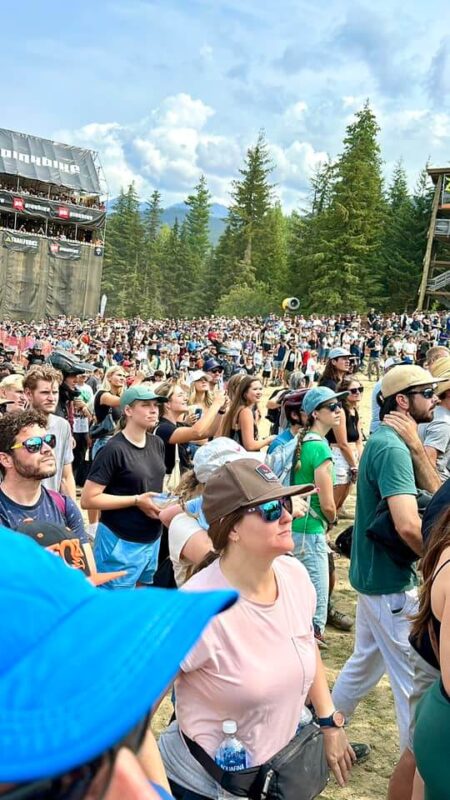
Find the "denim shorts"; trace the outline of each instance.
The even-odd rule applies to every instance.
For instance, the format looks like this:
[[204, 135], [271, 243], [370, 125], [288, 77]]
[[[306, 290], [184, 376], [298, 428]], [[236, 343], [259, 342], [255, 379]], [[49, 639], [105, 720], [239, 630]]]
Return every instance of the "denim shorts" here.
[[127, 570], [127, 575], [104, 584], [102, 588], [107, 589], [134, 588], [137, 583], [152, 584], [154, 574], [157, 568], [160, 543], [160, 538], [151, 544], [143, 544], [126, 541], [116, 536], [107, 526], [100, 522], [98, 526], [93, 549], [96, 564], [98, 572], [115, 572], [121, 570]]

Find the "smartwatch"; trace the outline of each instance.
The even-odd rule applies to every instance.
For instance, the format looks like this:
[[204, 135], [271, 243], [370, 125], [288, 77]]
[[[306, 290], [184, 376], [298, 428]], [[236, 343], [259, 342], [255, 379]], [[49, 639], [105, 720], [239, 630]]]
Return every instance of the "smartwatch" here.
[[330, 716], [326, 717], [319, 717], [318, 720], [319, 726], [322, 728], [343, 728], [346, 721], [345, 716], [342, 711], [336, 710]]

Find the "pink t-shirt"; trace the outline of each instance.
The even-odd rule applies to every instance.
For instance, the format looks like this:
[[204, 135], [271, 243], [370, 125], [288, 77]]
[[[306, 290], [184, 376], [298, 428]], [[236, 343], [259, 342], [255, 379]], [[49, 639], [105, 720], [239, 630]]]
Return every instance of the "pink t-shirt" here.
[[[260, 765], [285, 746], [295, 734], [307, 693], [315, 675], [316, 665], [316, 650], [312, 622], [316, 601], [316, 594], [306, 569], [293, 557], [281, 556], [273, 563], [278, 587], [278, 596], [274, 604], [264, 605], [241, 598], [234, 606], [211, 621], [197, 644], [182, 664], [182, 671], [176, 683], [176, 713], [180, 729], [213, 756], [223, 738], [222, 723], [226, 718], [235, 720], [238, 727], [238, 736], [245, 745], [253, 765]], [[230, 588], [217, 560], [186, 582], [183, 589], [196, 590]]]

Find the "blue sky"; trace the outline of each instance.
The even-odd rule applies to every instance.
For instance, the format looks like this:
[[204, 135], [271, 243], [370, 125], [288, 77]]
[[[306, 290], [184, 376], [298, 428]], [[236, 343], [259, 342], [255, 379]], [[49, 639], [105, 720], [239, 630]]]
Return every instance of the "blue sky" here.
[[335, 158], [341, 150], [345, 127], [368, 97], [381, 125], [381, 143], [387, 179], [396, 160], [402, 156], [411, 186], [428, 158], [436, 166], [450, 164], [450, 3], [446, 0], [379, 0], [378, 4], [337, 0], [319, 3], [308, 0], [94, 0], [79, 0], [75, 3], [22, 1], [21, 5], [1, 4], [3, 37], [2, 126], [99, 150], [112, 196], [133, 179], [143, 199], [158, 187], [166, 204], [182, 200], [204, 172], [215, 200], [227, 203], [230, 181], [235, 177], [247, 147], [254, 142], [263, 127], [277, 168], [273, 176], [285, 210], [304, 205], [312, 168], [329, 154]]

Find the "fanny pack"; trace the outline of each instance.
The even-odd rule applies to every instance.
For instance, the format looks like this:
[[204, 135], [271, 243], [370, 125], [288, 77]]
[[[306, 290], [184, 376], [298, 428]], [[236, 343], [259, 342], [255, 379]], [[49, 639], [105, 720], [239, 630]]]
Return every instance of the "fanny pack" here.
[[251, 800], [313, 800], [322, 792], [328, 781], [329, 775], [324, 746], [323, 736], [316, 724], [309, 723], [281, 750], [263, 765], [237, 771], [224, 771], [200, 745], [182, 734], [190, 752], [212, 778], [225, 790], [238, 797], [247, 797]]

